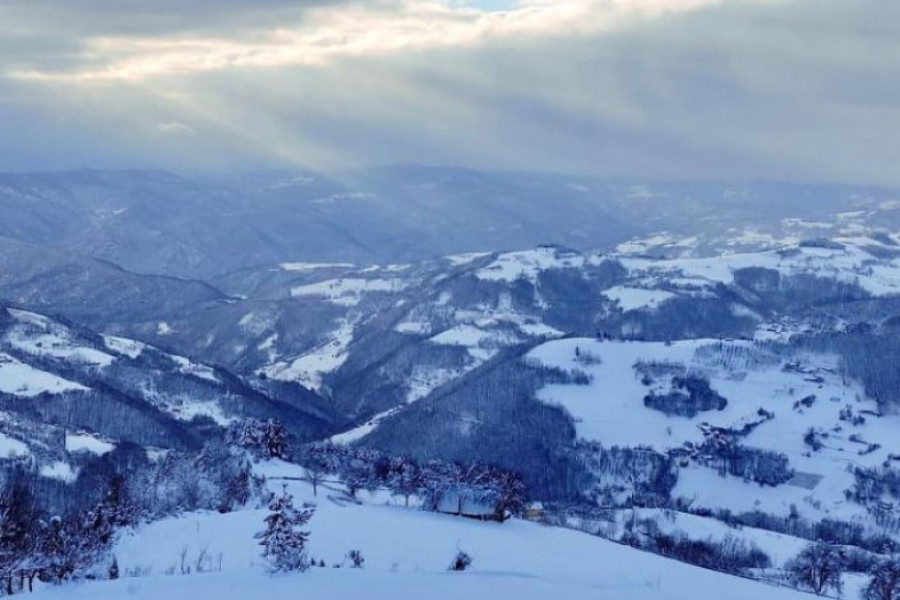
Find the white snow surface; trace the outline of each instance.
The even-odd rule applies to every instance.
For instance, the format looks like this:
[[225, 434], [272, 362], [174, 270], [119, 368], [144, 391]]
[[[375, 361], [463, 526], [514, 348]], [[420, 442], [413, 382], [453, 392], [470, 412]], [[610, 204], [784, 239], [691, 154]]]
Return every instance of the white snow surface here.
[[73, 483], [77, 478], [77, 473], [70, 464], [64, 461], [56, 461], [52, 463], [43, 465], [39, 469], [40, 476], [58, 480], [67, 483]]
[[454, 267], [466, 265], [480, 258], [490, 255], [490, 252], [472, 252], [470, 253], [466, 253], [446, 256], [445, 259]]
[[185, 357], [170, 354], [169, 356], [178, 366], [180, 371], [184, 374], [189, 375], [208, 381], [215, 383], [219, 383], [219, 379], [215, 374], [214, 368], [195, 362]]
[[465, 347], [471, 356], [479, 362], [487, 361], [497, 353], [498, 349], [504, 346], [515, 344], [520, 339], [515, 334], [507, 330], [493, 330], [479, 327], [475, 324], [463, 323], [446, 330], [430, 338], [430, 342], [440, 345], [453, 345]]
[[314, 262], [286, 262], [278, 264], [280, 269], [286, 271], [300, 272], [305, 271], [312, 271], [322, 269], [349, 268], [353, 268], [356, 266], [352, 263], [330, 263], [324, 262], [320, 263]]
[[70, 381], [28, 365], [7, 354], [0, 352], [0, 392], [22, 397], [33, 397], [43, 393], [57, 394], [69, 391], [82, 391], [90, 389], [75, 382]]
[[408, 282], [400, 278], [380, 279], [350, 278], [338, 278], [310, 284], [291, 287], [291, 296], [295, 297], [310, 296], [322, 297], [334, 304], [349, 307], [359, 304], [366, 294], [378, 292], [385, 293], [396, 293], [407, 287]]
[[19, 322], [10, 327], [4, 337], [6, 342], [19, 351], [35, 356], [45, 356], [76, 363], [94, 366], [101, 368], [109, 365], [116, 359], [111, 355], [93, 348], [77, 344], [69, 328], [44, 316], [16, 309], [9, 309], [9, 313]]
[[[594, 600], [695, 600], [699, 597], [726, 597], [732, 600], [798, 600], [807, 597], [796, 592], [693, 567], [575, 531], [514, 520], [503, 524], [481, 522], [383, 504], [383, 496], [364, 497], [361, 505], [341, 501], [339, 493], [322, 486], [314, 499], [309, 485], [296, 481], [285, 481], [296, 502], [315, 500], [318, 508], [311, 521], [310, 555], [325, 561], [329, 568], [316, 568], [305, 573], [273, 576], [265, 573], [254, 534], [262, 529], [265, 510], [249, 510], [227, 514], [194, 513], [153, 523], [120, 540], [115, 553], [122, 573], [149, 569], [149, 576], [42, 589], [31, 596], [37, 600], [118, 600], [125, 597], [140, 600], [197, 600], [201, 598], [291, 600], [299, 596], [320, 599], [450, 600], [492, 598]], [[182, 548], [194, 560], [204, 548], [221, 570], [200, 575], [165, 575], [166, 570], [178, 564]], [[462, 548], [474, 558], [472, 569], [461, 574], [446, 571], [452, 556]], [[297, 467], [276, 464], [268, 467], [270, 487], [281, 490], [277, 476], [299, 477], [303, 471]], [[363, 569], [348, 569], [345, 555], [349, 549], [359, 549], [366, 561]], [[346, 568], [330, 568], [335, 562]]]
[[106, 347], [110, 350], [133, 359], [137, 359], [148, 346], [141, 342], [125, 338], [107, 335], [103, 335], [103, 340]]
[[504, 253], [498, 256], [492, 263], [477, 271], [476, 276], [481, 279], [487, 280], [511, 282], [521, 278], [534, 282], [542, 271], [553, 269], [572, 268], [582, 268], [586, 263], [588, 257], [577, 253], [566, 251], [553, 247], [541, 247], [536, 249], [517, 252]]
[[650, 289], [622, 286], [615, 286], [604, 291], [603, 295], [616, 302], [623, 311], [629, 311], [644, 308], [656, 308], [662, 303], [671, 298], [675, 297], [675, 294], [664, 290]]
[[865, 250], [865, 246], [883, 246], [884, 244], [868, 238], [835, 238], [836, 242], [844, 246], [840, 249], [836, 248], [808, 247], [788, 244], [776, 250], [748, 253], [725, 254], [704, 258], [655, 259], [631, 257], [620, 257], [620, 261], [630, 271], [630, 277], [649, 286], [656, 282], [665, 281], [670, 283], [677, 280], [684, 286], [711, 287], [718, 283], [731, 284], [735, 270], [750, 267], [760, 267], [775, 270], [784, 275], [811, 275], [816, 277], [833, 279], [846, 283], [855, 283], [874, 296], [900, 294], [900, 259], [878, 258]]
[[[773, 489], [732, 477], [722, 477], [710, 468], [693, 464], [680, 470], [674, 495], [694, 500], [694, 506], [729, 508], [735, 512], [761, 510], [786, 516], [794, 504], [803, 515], [816, 520], [829, 516], [847, 519], [867, 518], [865, 508], [846, 500], [844, 493], [854, 482], [848, 467], [881, 465], [896, 446], [896, 432], [900, 427], [900, 416], [875, 416], [877, 404], [866, 397], [860, 384], [837, 375], [835, 358], [827, 355], [800, 355], [789, 358], [799, 366], [798, 370], [784, 369], [789, 359], [774, 356], [749, 341], [687, 340], [670, 343], [607, 341], [575, 338], [548, 342], [529, 352], [528, 358], [548, 366], [583, 371], [591, 377], [590, 385], [551, 384], [538, 391], [539, 400], [564, 407], [575, 419], [577, 436], [609, 446], [650, 446], [661, 452], [682, 447], [686, 442], [703, 443], [702, 423], [739, 429], [745, 424], [760, 420], [759, 408], [775, 413], [774, 419], [764, 421], [742, 439], [742, 445], [784, 453], [796, 472], [813, 477], [812, 489], [785, 483]], [[646, 386], [634, 365], [640, 361], [654, 361], [705, 376], [713, 389], [728, 400], [724, 410], [705, 411], [692, 418], [670, 416], [644, 406], [643, 399], [653, 389], [664, 393], [669, 388], [657, 389], [659, 382]], [[812, 452], [803, 439], [810, 427], [827, 434], [822, 451]], [[839, 412], [849, 406], [857, 414], [865, 414], [865, 424], [854, 425], [839, 419]], [[576, 347], [581, 355], [600, 359], [587, 364], [576, 356]], [[811, 406], [797, 405], [798, 401], [815, 395]], [[864, 454], [869, 444], [882, 446]]]
[[339, 368], [348, 358], [347, 349], [353, 339], [354, 325], [348, 320], [344, 319], [338, 322], [338, 328], [330, 334], [324, 343], [294, 359], [275, 363], [262, 369], [261, 372], [270, 378], [282, 381], [294, 381], [311, 389], [317, 390], [321, 388], [323, 377]]
[[[693, 540], [711, 540], [719, 542], [729, 538], [738, 538], [763, 550], [772, 561], [773, 568], [782, 568], [786, 562], [793, 558], [809, 544], [809, 540], [758, 528], [746, 527], [735, 528], [714, 518], [663, 509], [649, 508], [635, 509], [635, 520], [652, 519], [663, 533], [673, 535], [681, 533]], [[632, 519], [631, 509], [622, 509], [616, 512], [616, 522], [619, 527], [618, 531], [624, 532], [626, 523]]]
[[72, 453], [83, 452], [87, 452], [98, 455], [103, 455], [115, 449], [115, 444], [103, 440], [96, 436], [85, 433], [66, 433], [65, 445], [66, 451]]
[[27, 456], [31, 454], [31, 452], [26, 444], [20, 440], [11, 437], [0, 432], [0, 458], [9, 458], [14, 457]]
[[402, 410], [403, 406], [398, 406], [376, 414], [364, 423], [338, 434], [333, 435], [329, 439], [332, 443], [339, 444], [350, 444], [360, 440], [376, 429], [381, 422]]

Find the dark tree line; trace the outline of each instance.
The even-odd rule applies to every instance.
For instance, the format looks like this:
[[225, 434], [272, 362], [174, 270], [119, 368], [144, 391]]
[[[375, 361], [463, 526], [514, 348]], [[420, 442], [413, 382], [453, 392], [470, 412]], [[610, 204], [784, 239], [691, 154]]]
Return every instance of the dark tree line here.
[[579, 442], [571, 452], [571, 460], [574, 465], [572, 486], [580, 491], [579, 499], [595, 506], [612, 507], [632, 506], [659, 507], [669, 505], [671, 493], [677, 482], [677, 470], [671, 457], [647, 447], [613, 447], [607, 448], [596, 442]]
[[708, 379], [694, 375], [674, 376], [671, 382], [671, 388], [666, 394], [656, 394], [652, 392], [644, 397], [644, 405], [648, 408], [660, 411], [669, 416], [676, 416], [688, 418], [693, 418], [700, 412], [716, 410], [721, 411], [727, 406], [727, 400], [716, 392], [711, 389]]
[[65, 518], [44, 513], [37, 508], [27, 475], [19, 472], [7, 481], [0, 498], [0, 588], [5, 595], [32, 590], [35, 579], [52, 584], [59, 584], [72, 579], [85, 578], [106, 578], [118, 575], [114, 559], [110, 554], [115, 529], [135, 523], [136, 513], [126, 491], [123, 478], [112, 477], [102, 498], [91, 510]]
[[729, 474], [762, 485], [777, 486], [790, 480], [795, 473], [786, 454], [740, 445], [742, 435], [723, 428], [706, 427], [704, 431], [705, 437], [704, 442], [691, 453], [694, 458], [717, 469], [721, 475]]
[[405, 499], [407, 506], [412, 496], [421, 498], [424, 508], [437, 511], [443, 499], [451, 495], [493, 507], [496, 518], [502, 519], [511, 514], [517, 514], [522, 510], [526, 497], [526, 488], [520, 476], [513, 472], [482, 463], [462, 464], [436, 460], [421, 463], [408, 457], [391, 456], [370, 449], [322, 443], [303, 446], [294, 458], [306, 469], [306, 478], [314, 487], [315, 494], [327, 475], [339, 480], [350, 496], [355, 496], [359, 490], [384, 488]]
[[[169, 452], [155, 462], [149, 461], [140, 448], [141, 460], [136, 459], [128, 444], [122, 444], [115, 450], [86, 464], [73, 485], [59, 484], [68, 495], [77, 497], [77, 503], [38, 501], [37, 490], [44, 492], [44, 480], [33, 471], [17, 470], [0, 473], [0, 591], [7, 595], [31, 589], [35, 579], [54, 584], [81, 578], [114, 578], [118, 576], [118, 567], [111, 553], [117, 530], [186, 511], [201, 510], [231, 511], [268, 497], [263, 480], [252, 473], [251, 459], [255, 456], [277, 456], [286, 454], [282, 427], [275, 421], [259, 422], [253, 421], [234, 429], [252, 434], [246, 438], [236, 437], [232, 444], [216, 441], [207, 442], [197, 453]], [[52, 508], [66, 508], [62, 513], [53, 512]]]
[[743, 574], [752, 569], [768, 569], [772, 564], [769, 556], [758, 547], [734, 536], [727, 536], [724, 540], [702, 539], [694, 539], [681, 532], [670, 534], [661, 532], [655, 520], [650, 519], [639, 521], [629, 528], [621, 540], [628, 545], [690, 564], [709, 569], [734, 574]]
[[[812, 541], [819, 541], [833, 545], [855, 547], [876, 555], [884, 555], [900, 552], [900, 544], [884, 532], [873, 532], [866, 529], [862, 524], [830, 518], [812, 522], [800, 516], [796, 509], [792, 509], [790, 515], [782, 517], [759, 511], [747, 512], [736, 514], [727, 509], [699, 509], [691, 507], [679, 499], [674, 503], [677, 510], [706, 517], [710, 517], [734, 527], [751, 527], [789, 535]], [[867, 563], [862, 570], [869, 567]]]

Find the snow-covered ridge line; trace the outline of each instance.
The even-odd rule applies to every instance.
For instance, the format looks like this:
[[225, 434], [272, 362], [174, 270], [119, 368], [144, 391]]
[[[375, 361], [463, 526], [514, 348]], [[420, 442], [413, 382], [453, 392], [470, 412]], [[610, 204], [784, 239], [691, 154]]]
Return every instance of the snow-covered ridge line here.
[[291, 288], [290, 292], [292, 297], [315, 296], [323, 297], [335, 304], [343, 306], [354, 306], [360, 303], [364, 295], [372, 293], [395, 293], [401, 291], [409, 285], [407, 281], [398, 278], [382, 279], [370, 279], [353, 277], [326, 280], [310, 284], [295, 286]]
[[285, 262], [278, 265], [281, 270], [286, 271], [300, 272], [327, 269], [347, 269], [354, 268], [356, 265], [352, 263], [325, 263], [303, 262]]

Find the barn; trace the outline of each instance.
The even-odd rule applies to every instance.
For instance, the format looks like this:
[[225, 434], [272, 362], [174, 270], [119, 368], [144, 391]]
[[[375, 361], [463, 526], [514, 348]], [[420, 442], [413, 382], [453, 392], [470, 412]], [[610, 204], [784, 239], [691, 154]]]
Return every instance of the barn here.
[[462, 489], [458, 490], [446, 490], [433, 500], [432, 511], [481, 520], [503, 522], [508, 516], [496, 503], [473, 490]]

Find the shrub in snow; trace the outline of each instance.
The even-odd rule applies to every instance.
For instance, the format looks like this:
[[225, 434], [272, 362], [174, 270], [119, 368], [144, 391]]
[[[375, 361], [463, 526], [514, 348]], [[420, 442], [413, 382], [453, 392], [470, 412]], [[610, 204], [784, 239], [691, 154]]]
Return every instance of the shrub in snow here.
[[470, 555], [463, 551], [459, 551], [455, 556], [448, 570], [453, 571], [465, 571], [472, 565], [472, 559]]
[[353, 549], [349, 551], [346, 556], [351, 562], [351, 566], [354, 568], [362, 568], [365, 561], [360, 550]]
[[808, 546], [796, 557], [788, 562], [785, 566], [788, 581], [797, 588], [811, 591], [817, 595], [822, 595], [830, 589], [840, 594], [842, 590], [842, 574], [844, 570], [844, 561], [842, 553], [838, 547], [822, 543], [813, 543]]
[[310, 565], [305, 549], [310, 533], [301, 529], [307, 525], [315, 510], [312, 504], [304, 504], [300, 509], [294, 508], [292, 496], [287, 492], [286, 486], [281, 495], [273, 498], [269, 506], [269, 515], [265, 518], [266, 529], [256, 535], [263, 547], [263, 556], [268, 562], [272, 572], [307, 570]]
[[814, 451], [818, 451], [825, 446], [821, 440], [821, 434], [811, 427], [807, 431], [804, 436], [804, 443]]

